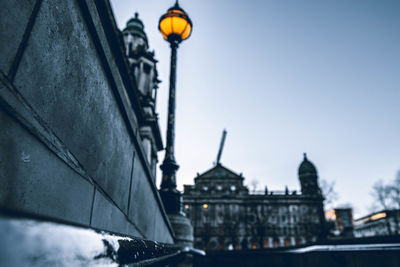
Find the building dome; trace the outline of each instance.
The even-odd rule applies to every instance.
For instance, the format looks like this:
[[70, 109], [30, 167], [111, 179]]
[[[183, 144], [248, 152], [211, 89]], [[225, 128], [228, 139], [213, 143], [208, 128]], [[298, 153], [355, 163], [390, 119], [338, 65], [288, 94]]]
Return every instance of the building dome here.
[[146, 33], [145, 35], [144, 29], [144, 25], [142, 21], [138, 18], [138, 13], [136, 12], [134, 17], [130, 19], [127, 23], [126, 27], [123, 31], [124, 34], [129, 34], [143, 38], [145, 40], [146, 44], [148, 43]]
[[312, 162], [310, 162], [307, 158], [307, 156], [305, 152], [304, 155], [304, 159], [302, 163], [300, 165], [298, 170], [298, 174], [300, 175], [311, 174], [316, 175], [317, 173], [317, 171], [315, 167]]

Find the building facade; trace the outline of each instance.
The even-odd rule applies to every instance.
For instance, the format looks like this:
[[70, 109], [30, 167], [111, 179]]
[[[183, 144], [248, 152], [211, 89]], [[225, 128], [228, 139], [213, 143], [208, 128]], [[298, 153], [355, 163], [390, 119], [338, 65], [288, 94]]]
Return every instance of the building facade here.
[[354, 237], [362, 237], [383, 236], [400, 235], [400, 210], [396, 209], [397, 210], [385, 210], [373, 213], [355, 220], [354, 223]]
[[325, 216], [327, 224], [328, 224], [332, 227], [329, 228], [329, 231], [332, 236], [339, 237], [352, 237], [353, 235], [353, 223], [352, 208], [335, 208], [325, 212]]
[[324, 223], [323, 198], [318, 183], [318, 177], [316, 169], [304, 154], [304, 159], [300, 166], [298, 171], [301, 188], [301, 192], [285, 190], [286, 191], [266, 191], [261, 194], [252, 194], [243, 183], [245, 178], [218, 163], [215, 167], [194, 178], [194, 185], [185, 185], [183, 197], [184, 209], [194, 228], [194, 246], [201, 249], [212, 250], [253, 249], [292, 246], [314, 242], [324, 238]]
[[135, 13], [134, 17], [127, 21], [126, 28], [122, 31], [125, 49], [125, 53], [131, 69], [131, 73], [134, 75], [136, 83], [138, 100], [143, 108], [143, 121], [139, 131], [142, 141], [143, 148], [151, 170], [154, 179], [156, 176], [156, 169], [158, 161], [157, 152], [163, 149], [163, 147], [158, 120], [158, 115], [156, 112], [157, 91], [160, 80], [158, 80], [157, 61], [155, 58], [155, 52], [149, 50], [149, 46], [143, 23], [139, 18], [138, 13]]

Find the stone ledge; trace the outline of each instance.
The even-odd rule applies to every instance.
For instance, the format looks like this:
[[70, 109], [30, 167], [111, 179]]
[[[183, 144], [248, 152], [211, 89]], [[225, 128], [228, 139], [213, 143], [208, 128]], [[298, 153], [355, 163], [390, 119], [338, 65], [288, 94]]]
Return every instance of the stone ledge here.
[[162, 243], [131, 237], [114, 235], [103, 231], [97, 231], [93, 229], [63, 224], [58, 222], [43, 221], [37, 218], [33, 219], [20, 214], [11, 214], [0, 210], [0, 235], [2, 239], [0, 247], [0, 266], [95, 266], [99, 265], [116, 266], [126, 265], [133, 266], [146, 266], [178, 263], [184, 260], [187, 254], [206, 255], [203, 251], [191, 248]]

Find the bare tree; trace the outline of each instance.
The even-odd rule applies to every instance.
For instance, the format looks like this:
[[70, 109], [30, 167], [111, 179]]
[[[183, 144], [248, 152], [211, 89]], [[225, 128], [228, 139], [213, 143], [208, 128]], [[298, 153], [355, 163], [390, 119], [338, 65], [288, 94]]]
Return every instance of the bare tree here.
[[396, 176], [394, 180], [386, 184], [381, 180], [379, 180], [373, 185], [371, 193], [378, 205], [374, 205], [374, 208], [387, 209], [400, 209], [400, 171], [398, 171]]
[[389, 185], [389, 189], [388, 189], [390, 193], [389, 194], [393, 207], [399, 209], [400, 207], [400, 170], [399, 170], [393, 182]]
[[385, 183], [381, 180], [379, 180], [373, 185], [371, 193], [372, 197], [373, 196], [379, 207], [380, 208], [384, 209], [388, 209], [390, 207], [390, 203], [388, 186], [384, 184]]
[[333, 205], [333, 203], [337, 201], [339, 197], [338, 198], [338, 194], [335, 190], [335, 183], [334, 181], [330, 182], [324, 179], [321, 179], [320, 183], [320, 187], [323, 195], [325, 199], [324, 202], [325, 205], [329, 206]]

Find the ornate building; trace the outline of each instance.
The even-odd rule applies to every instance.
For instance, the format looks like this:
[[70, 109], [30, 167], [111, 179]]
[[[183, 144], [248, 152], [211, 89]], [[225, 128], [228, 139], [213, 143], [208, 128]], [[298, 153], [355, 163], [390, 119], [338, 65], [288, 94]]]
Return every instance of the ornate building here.
[[150, 51], [146, 34], [144, 31], [144, 24], [139, 18], [136, 12], [135, 16], [128, 21], [125, 28], [122, 32], [125, 46], [125, 51], [130, 67], [135, 79], [137, 87], [137, 95], [144, 112], [144, 119], [141, 124], [140, 130], [140, 134], [145, 153], [151, 169], [154, 179], [156, 176], [156, 166], [158, 161], [157, 152], [163, 149], [163, 146], [158, 123], [158, 115], [155, 111], [158, 85], [160, 82], [158, 78], [157, 66], [156, 65], [157, 61], [154, 57], [154, 51]]
[[317, 170], [304, 153], [304, 160], [300, 165], [298, 171], [301, 188], [301, 192], [291, 191], [270, 191], [266, 190], [261, 194], [252, 194], [243, 183], [245, 178], [241, 174], [237, 174], [219, 163], [213, 168], [194, 178], [195, 185], [185, 185], [183, 198], [185, 211], [191, 221], [194, 228], [194, 237], [195, 247], [210, 250], [246, 249], [269, 248], [276, 247], [293, 246], [317, 241], [324, 237], [324, 224], [323, 197], [319, 188]]

